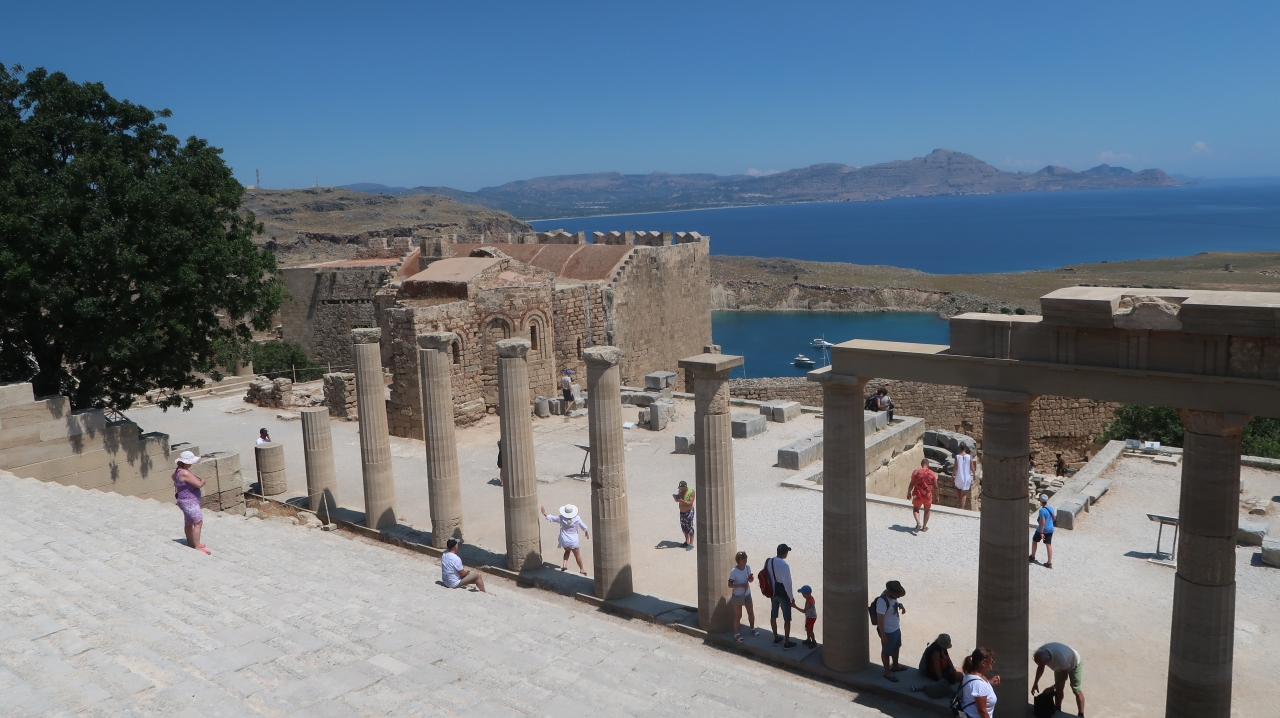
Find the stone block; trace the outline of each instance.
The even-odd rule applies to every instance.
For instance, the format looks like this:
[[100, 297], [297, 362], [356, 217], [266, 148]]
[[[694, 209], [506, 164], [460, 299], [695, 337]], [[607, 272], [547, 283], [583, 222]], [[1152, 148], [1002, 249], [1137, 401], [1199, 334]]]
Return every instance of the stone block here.
[[637, 423], [643, 426], [648, 426], [650, 415], [650, 408], [647, 407], [639, 409]]
[[763, 415], [757, 414], [740, 413], [733, 415], [731, 422], [731, 432], [733, 438], [751, 438], [767, 431], [767, 420]]
[[535, 415], [541, 418], [547, 418], [550, 414], [550, 403], [547, 397], [538, 396], [535, 400]]
[[669, 371], [660, 371], [645, 375], [645, 388], [648, 389], [658, 390], [672, 387], [677, 376], [675, 372]]
[[1055, 527], [1068, 530], [1073, 530], [1077, 521], [1086, 510], [1087, 499], [1081, 495], [1077, 494], [1066, 499], [1056, 507], [1055, 518]]
[[1268, 528], [1268, 523], [1264, 521], [1260, 521], [1246, 520], [1242, 519], [1239, 523], [1237, 535], [1237, 542], [1239, 545], [1252, 546], [1261, 546], [1267, 534]]
[[556, 415], [563, 415], [565, 412], [565, 403], [563, 398], [553, 398], [548, 400], [549, 412]]
[[812, 435], [795, 441], [779, 449], [778, 454], [778, 466], [784, 469], [799, 470], [823, 458], [823, 444], [822, 431]]
[[1089, 483], [1081, 493], [1089, 499], [1089, 505], [1096, 503], [1108, 490], [1113, 481], [1104, 479], [1098, 479]]
[[673, 406], [665, 402], [657, 402], [649, 407], [649, 420], [647, 425], [650, 430], [659, 431], [665, 429], [668, 423]]
[[1280, 538], [1272, 537], [1263, 537], [1262, 544], [1261, 559], [1265, 563], [1274, 567], [1280, 567]]
[[924, 455], [932, 462], [936, 462], [941, 466], [945, 466], [948, 462], [952, 460], [952, 454], [944, 448], [926, 444], [923, 447]]
[[760, 408], [760, 413], [765, 416], [770, 421], [778, 423], [785, 423], [799, 417], [801, 413], [801, 406], [799, 402], [783, 400], [772, 400], [762, 404]]
[[695, 436], [690, 432], [685, 434], [677, 434], [675, 437], [675, 453], [682, 454], [690, 454], [694, 453], [695, 445]]
[[621, 394], [621, 402], [626, 405], [641, 406], [648, 406], [661, 398], [661, 395], [655, 392], [631, 391], [623, 391]]

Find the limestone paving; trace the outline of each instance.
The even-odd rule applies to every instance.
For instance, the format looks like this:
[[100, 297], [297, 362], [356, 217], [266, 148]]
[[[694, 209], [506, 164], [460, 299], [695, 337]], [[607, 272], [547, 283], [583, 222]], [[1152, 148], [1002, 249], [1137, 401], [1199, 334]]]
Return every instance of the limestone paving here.
[[180, 544], [181, 516], [174, 505], [13, 477], [0, 471], [0, 703], [6, 716], [167, 716], [708, 715], [921, 716], [913, 709], [815, 682], [717, 650], [662, 629], [622, 621], [560, 596], [490, 579], [491, 596], [442, 588], [437, 561], [346, 536], [294, 526], [282, 519], [252, 519], [207, 512], [204, 535], [214, 555], [206, 557]]

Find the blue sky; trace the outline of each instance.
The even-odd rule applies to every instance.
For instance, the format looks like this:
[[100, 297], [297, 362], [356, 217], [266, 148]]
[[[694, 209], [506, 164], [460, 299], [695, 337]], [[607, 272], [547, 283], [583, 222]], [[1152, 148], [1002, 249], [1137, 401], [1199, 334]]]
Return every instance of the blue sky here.
[[115, 96], [175, 112], [168, 126], [181, 136], [196, 134], [220, 146], [241, 180], [251, 184], [257, 167], [267, 188], [373, 182], [395, 185], [444, 185], [468, 189], [541, 175], [602, 171], [736, 172], [782, 170], [825, 161], [861, 165], [922, 155], [938, 147], [968, 152], [1007, 170], [1033, 170], [1050, 163], [1081, 169], [1101, 163], [1213, 177], [1280, 175], [1280, 3], [1085, 2], [729, 3], [328, 2], [108, 3], [9, 0], [0, 29], [0, 62], [61, 70], [75, 79], [103, 81]]

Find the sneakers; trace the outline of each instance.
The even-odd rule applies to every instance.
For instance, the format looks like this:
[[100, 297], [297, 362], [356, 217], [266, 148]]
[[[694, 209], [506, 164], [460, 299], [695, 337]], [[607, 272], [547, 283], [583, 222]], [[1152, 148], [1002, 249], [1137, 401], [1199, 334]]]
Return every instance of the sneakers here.
[[775, 635], [773, 639], [773, 645], [777, 645], [781, 644], [783, 640], [782, 637]]
[[1029, 556], [1028, 559], [1029, 563], [1033, 564], [1037, 562], [1034, 556]]
[[753, 636], [760, 636], [761, 634], [759, 630], [755, 628], [751, 628], [751, 632]]
[[796, 647], [795, 643], [791, 641], [787, 641], [787, 642], [783, 644], [783, 650], [788, 651]]
[[815, 648], [817, 644], [816, 641], [812, 641], [807, 639], [802, 641], [802, 645], [808, 648]]
[[734, 634], [734, 638], [738, 643], [744, 642], [744, 638], [741, 634], [736, 633]]

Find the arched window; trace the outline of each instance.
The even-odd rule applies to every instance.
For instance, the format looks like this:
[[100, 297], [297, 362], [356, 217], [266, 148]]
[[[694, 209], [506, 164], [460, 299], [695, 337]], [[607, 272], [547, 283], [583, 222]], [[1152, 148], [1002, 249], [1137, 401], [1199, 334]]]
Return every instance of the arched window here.
[[582, 339], [579, 337], [577, 340], [577, 356], [580, 360], [583, 356]]
[[451, 343], [452, 363], [456, 365], [461, 365], [461, 356], [460, 341], [455, 341]]
[[539, 330], [536, 320], [530, 325], [530, 332], [531, 350], [537, 353], [540, 349], [539, 338]]

